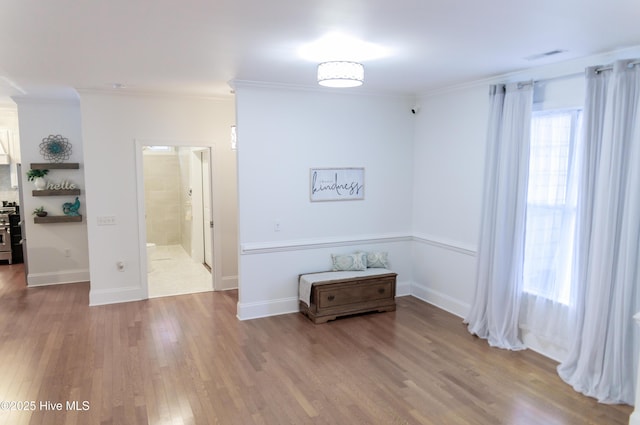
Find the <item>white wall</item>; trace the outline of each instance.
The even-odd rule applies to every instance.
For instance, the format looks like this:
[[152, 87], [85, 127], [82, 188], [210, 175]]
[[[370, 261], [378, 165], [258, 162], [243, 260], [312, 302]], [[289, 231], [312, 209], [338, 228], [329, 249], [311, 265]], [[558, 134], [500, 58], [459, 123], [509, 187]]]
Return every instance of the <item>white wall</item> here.
[[[216, 99], [133, 95], [119, 95], [91, 92], [81, 92], [82, 130], [85, 143], [85, 173], [87, 189], [87, 222], [90, 251], [91, 283], [90, 301], [92, 305], [134, 300], [146, 298], [146, 290], [141, 283], [142, 257], [141, 249], [145, 241], [139, 241], [138, 214], [138, 197], [143, 195], [137, 193], [136, 140], [153, 141], [162, 144], [189, 146], [213, 146], [213, 171], [214, 193], [222, 194], [214, 204], [218, 217], [225, 217], [217, 225], [222, 228], [234, 226], [236, 199], [223, 189], [225, 185], [235, 185], [235, 176], [223, 174], [230, 169], [225, 163], [235, 162], [235, 152], [231, 151], [229, 140], [230, 126], [235, 123], [233, 98]], [[235, 279], [237, 272], [233, 266], [237, 250], [237, 240], [226, 237], [219, 242], [225, 267], [221, 271], [223, 279]], [[110, 226], [97, 226], [96, 216], [114, 216], [117, 224]], [[120, 272], [115, 265], [120, 261], [125, 262], [125, 270]]]
[[[236, 152], [230, 150], [230, 144], [224, 144], [225, 153], [222, 157], [218, 154], [214, 160], [214, 174], [221, 177], [216, 179], [214, 185], [215, 191], [218, 195], [218, 199], [214, 199], [214, 203], [220, 210], [221, 225], [219, 229], [221, 236], [223, 253], [221, 266], [222, 270], [222, 289], [238, 288], [238, 197]], [[226, 139], [230, 139], [230, 129], [225, 127]], [[231, 111], [233, 121], [235, 125], [235, 109]]]
[[[238, 142], [240, 273], [238, 316], [242, 319], [298, 311], [297, 278], [300, 273], [329, 270], [330, 266], [330, 253], [377, 249], [389, 251], [393, 270], [398, 273], [399, 292], [407, 293], [411, 280], [410, 248], [412, 189], [412, 148], [414, 116], [410, 111], [413, 102], [404, 98], [346, 94], [322, 91], [301, 90], [236, 83]], [[309, 171], [310, 167], [365, 167], [365, 201], [318, 202], [309, 201]], [[275, 231], [275, 221], [280, 223], [280, 231]]]
[[[89, 261], [87, 245], [87, 225], [85, 216], [82, 223], [35, 224], [31, 213], [37, 206], [42, 206], [53, 215], [62, 215], [62, 203], [74, 201], [74, 197], [32, 197], [33, 183], [27, 180], [26, 174], [32, 162], [47, 162], [40, 154], [40, 144], [42, 139], [50, 135], [61, 135], [67, 138], [72, 146], [71, 156], [67, 162], [80, 162], [80, 170], [50, 170], [47, 180], [56, 183], [66, 179], [80, 188], [81, 214], [85, 215], [86, 207], [85, 197], [86, 187], [84, 178], [83, 143], [81, 131], [80, 108], [77, 100], [56, 100], [15, 97], [14, 99], [18, 106], [22, 172], [20, 177], [24, 191], [23, 208], [26, 228], [28, 269], [27, 281], [29, 286], [85, 281], [89, 281]], [[69, 256], [65, 256], [68, 249]]]
[[416, 240], [413, 253], [414, 292], [417, 296], [459, 315], [465, 315], [473, 296], [475, 269], [475, 252], [479, 231], [481, 196], [483, 183], [488, 89], [486, 84], [471, 88], [420, 98], [421, 108], [417, 118], [414, 153], [414, 188], [413, 229]]

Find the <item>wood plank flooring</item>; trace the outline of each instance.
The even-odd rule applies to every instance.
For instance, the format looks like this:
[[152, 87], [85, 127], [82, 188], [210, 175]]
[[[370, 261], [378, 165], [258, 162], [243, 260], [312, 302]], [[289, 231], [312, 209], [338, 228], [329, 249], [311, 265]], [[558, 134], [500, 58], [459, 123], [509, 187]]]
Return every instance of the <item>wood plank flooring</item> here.
[[[600, 404], [575, 392], [557, 377], [554, 362], [530, 351], [512, 352], [489, 348], [486, 342], [470, 335], [459, 318], [411, 297], [397, 298], [397, 312], [363, 315], [316, 326], [299, 313], [241, 322], [235, 316], [237, 297], [236, 291], [186, 295], [108, 306], [88, 307], [88, 283], [26, 289], [21, 264], [0, 266], [0, 401], [37, 403], [34, 411], [9, 411], [5, 403], [0, 405], [0, 424], [239, 424], [243, 425], [302, 424], [463, 424], [484, 425], [507, 424], [582, 425], [586, 424], [627, 425], [632, 407]], [[57, 403], [62, 403], [62, 410], [51, 410]]]

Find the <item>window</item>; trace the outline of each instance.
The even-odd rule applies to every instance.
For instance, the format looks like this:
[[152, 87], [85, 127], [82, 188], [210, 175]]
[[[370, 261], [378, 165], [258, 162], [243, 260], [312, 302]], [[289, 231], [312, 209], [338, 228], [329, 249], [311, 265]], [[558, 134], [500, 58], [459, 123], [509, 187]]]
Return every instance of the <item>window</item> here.
[[525, 292], [564, 304], [569, 304], [571, 292], [571, 272], [573, 256], [577, 195], [579, 133], [581, 117], [581, 110], [564, 110], [549, 112], [535, 112], [532, 117], [529, 174], [527, 202], [523, 286]]

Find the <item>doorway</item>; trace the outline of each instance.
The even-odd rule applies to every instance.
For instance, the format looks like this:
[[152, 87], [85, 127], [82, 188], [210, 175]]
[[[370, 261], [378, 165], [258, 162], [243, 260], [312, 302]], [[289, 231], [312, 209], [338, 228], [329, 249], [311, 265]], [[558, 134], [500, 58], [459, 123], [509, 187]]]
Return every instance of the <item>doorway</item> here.
[[139, 183], [139, 196], [142, 200], [141, 240], [144, 245], [143, 255], [146, 259], [141, 267], [149, 298], [212, 291], [215, 286], [216, 271], [213, 267], [213, 228], [211, 181], [211, 148], [203, 147], [153, 144], [145, 142], [138, 143], [139, 161], [141, 168]]

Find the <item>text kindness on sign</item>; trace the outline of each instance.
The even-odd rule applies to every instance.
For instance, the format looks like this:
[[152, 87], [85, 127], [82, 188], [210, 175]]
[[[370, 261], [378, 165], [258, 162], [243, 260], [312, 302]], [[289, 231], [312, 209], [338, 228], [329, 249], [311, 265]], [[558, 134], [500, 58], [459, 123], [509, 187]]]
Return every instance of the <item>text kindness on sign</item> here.
[[364, 168], [338, 168], [336, 169], [311, 169], [311, 184], [310, 191], [311, 201], [357, 200], [364, 199]]

